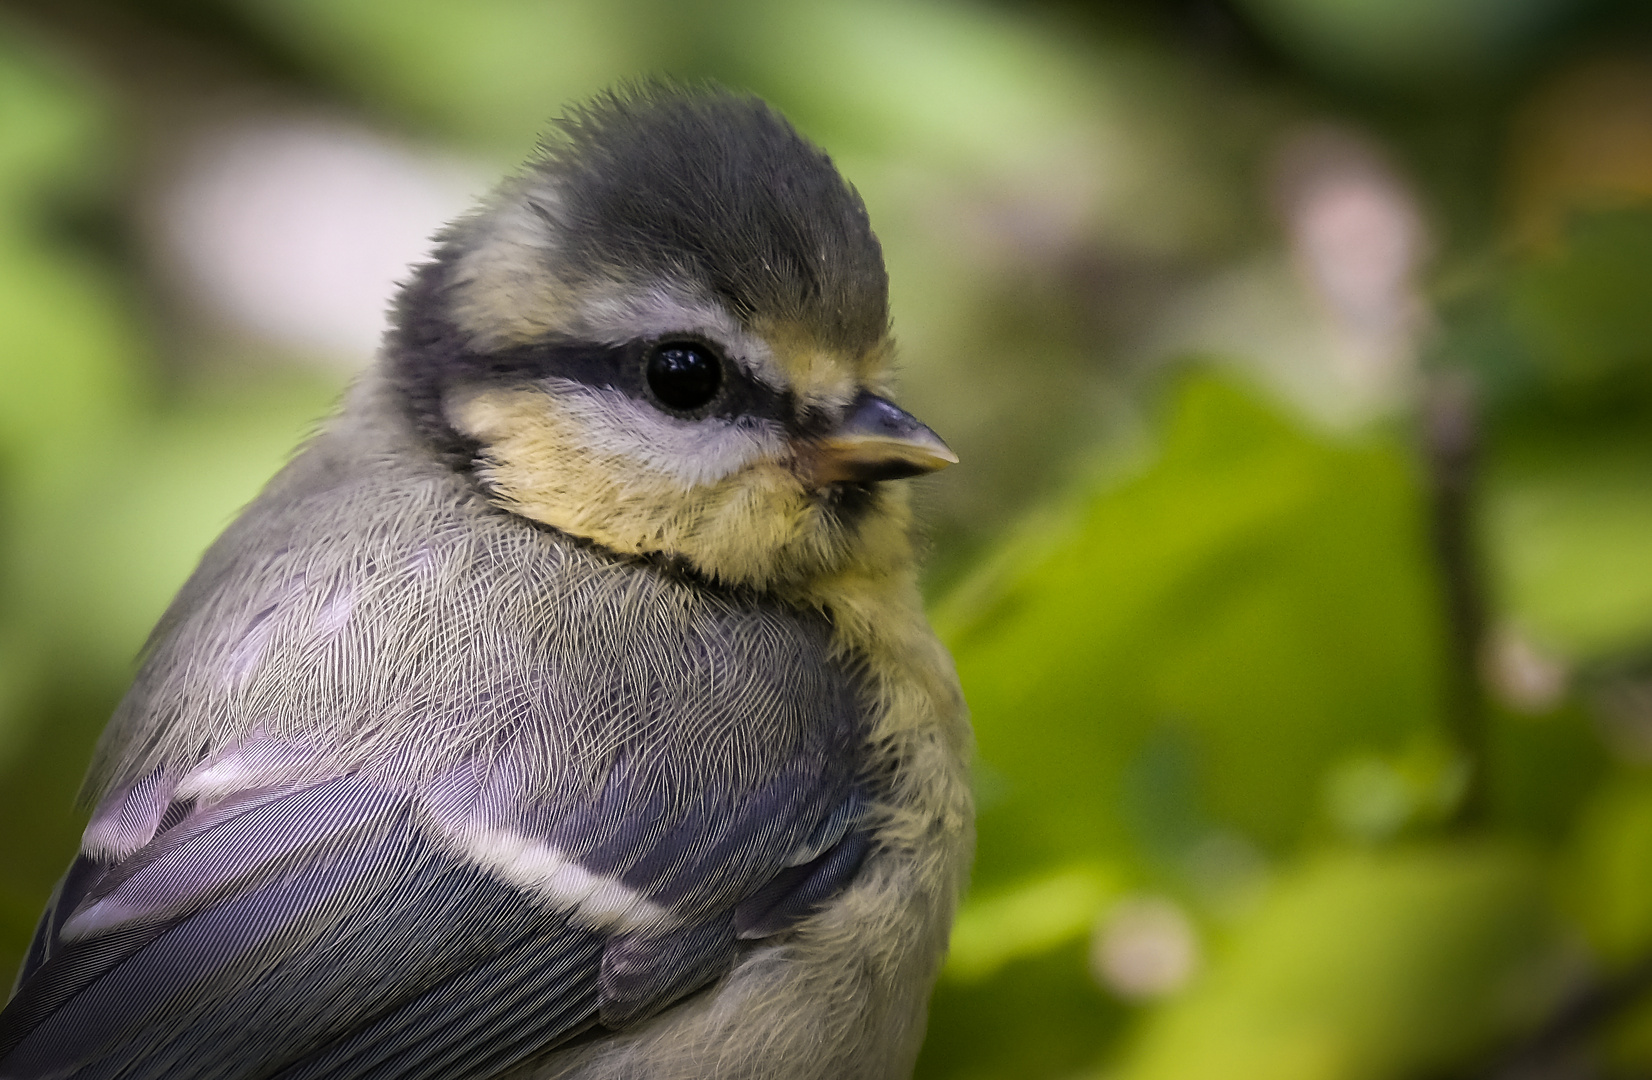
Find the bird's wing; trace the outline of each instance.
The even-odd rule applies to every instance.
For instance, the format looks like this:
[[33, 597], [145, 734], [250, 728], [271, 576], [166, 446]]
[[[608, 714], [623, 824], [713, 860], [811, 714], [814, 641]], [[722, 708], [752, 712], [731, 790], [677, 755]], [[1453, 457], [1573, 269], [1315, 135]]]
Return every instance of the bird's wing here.
[[742, 940], [783, 930], [842, 887], [858, 868], [867, 845], [851, 777], [814, 756], [745, 792], [675, 792], [654, 773], [615, 768], [600, 788], [575, 802], [512, 800], [508, 770], [474, 766], [411, 789], [359, 774], [247, 788], [207, 802], [168, 782], [137, 789], [97, 818], [153, 831], [137, 850], [112, 854], [92, 844], [71, 868], [45, 916], [13, 999], [0, 1016], [0, 1077], [221, 1080], [232, 1078], [482, 1078], [596, 1026], [617, 1027], [653, 1013], [730, 969]]

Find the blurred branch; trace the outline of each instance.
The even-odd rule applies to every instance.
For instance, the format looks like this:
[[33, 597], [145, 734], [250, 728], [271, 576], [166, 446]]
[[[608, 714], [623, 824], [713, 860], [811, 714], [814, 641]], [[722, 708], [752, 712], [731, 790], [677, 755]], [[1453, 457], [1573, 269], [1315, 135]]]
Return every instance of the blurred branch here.
[[253, 81], [291, 86], [321, 85], [325, 94], [334, 92], [321, 72], [231, 4], [208, 0], [0, 0], [0, 13], [17, 16], [59, 40], [128, 92], [135, 87], [152, 95], [164, 87], [178, 93], [204, 89], [198, 85], [204, 78], [242, 83]]
[[1487, 606], [1475, 539], [1473, 517], [1479, 443], [1474, 387], [1465, 372], [1437, 373], [1425, 387], [1422, 408], [1422, 439], [1428, 477], [1431, 537], [1444, 593], [1450, 648], [1446, 693], [1447, 719], [1459, 746], [1469, 761], [1469, 776], [1452, 823], [1462, 826], [1478, 822], [1484, 813], [1486, 744], [1485, 703], [1480, 673], [1487, 623]]
[[1613, 978], [1593, 982], [1564, 1002], [1551, 1018], [1534, 1033], [1497, 1056], [1490, 1067], [1476, 1075], [1478, 1080], [1582, 1080], [1598, 1075], [1581, 1057], [1585, 1042], [1652, 992], [1652, 955], [1646, 955]]

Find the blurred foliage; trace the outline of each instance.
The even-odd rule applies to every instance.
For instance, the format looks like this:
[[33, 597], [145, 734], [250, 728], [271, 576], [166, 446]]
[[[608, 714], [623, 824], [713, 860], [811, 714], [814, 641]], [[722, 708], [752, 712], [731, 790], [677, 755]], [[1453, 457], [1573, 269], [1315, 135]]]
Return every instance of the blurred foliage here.
[[[202, 549], [334, 400], [351, 372], [216, 315], [171, 266], [162, 197], [209, 126], [301, 112], [492, 174], [510, 167], [559, 105], [629, 76], [712, 77], [765, 94], [826, 146], [866, 198], [888, 253], [909, 405], [951, 440], [965, 464], [919, 486], [934, 545], [929, 595], [976, 714], [980, 857], [932, 1012], [921, 1078], [1644, 1077], [1652, 1068], [1652, 547], [1652, 25], [1641, 5], [1600, 0], [1206, 0], [1083, 2], [644, 0], [14, 0], [0, 7], [0, 329], [0, 968], [14, 963], [81, 827], [72, 802], [81, 769], [149, 627]], [[1440, 456], [1417, 419], [1441, 371], [1469, 375], [1479, 392], [1473, 513], [1481, 663], [1465, 672], [1436, 543]], [[1428, 245], [1411, 263], [1378, 261], [1402, 220], [1426, 222]]]
[[1460, 93], [1524, 56], [1539, 36], [1554, 29], [1577, 4], [1562, 0], [1244, 0], [1242, 5], [1313, 69], [1332, 79], [1412, 93]]
[[1142, 476], [1099, 493], [1060, 524], [1048, 523], [988, 573], [1002, 580], [964, 583], [936, 616], [953, 649], [974, 711], [980, 755], [994, 782], [981, 807], [979, 882], [1039, 865], [1074, 849], [1100, 857], [1131, 847], [1166, 865], [1193, 855], [1212, 828], [1229, 827], [1272, 849], [1285, 850], [1314, 826], [1324, 771], [1346, 754], [1401, 743], [1409, 733], [1438, 725], [1441, 633], [1405, 454], [1387, 440], [1345, 447], [1316, 440], [1228, 387], [1205, 377], [1176, 389], [1160, 457]]
[[1265, 906], [1235, 934], [1218, 970], [1188, 995], [1153, 1017], [1125, 1058], [1120, 1076], [1171, 1080], [1419, 1075], [1451, 1065], [1520, 1019], [1530, 1019], [1543, 1006], [1554, 931], [1536, 867], [1505, 852], [1446, 846], [1392, 853], [1341, 855], [1312, 860], [1282, 877]]

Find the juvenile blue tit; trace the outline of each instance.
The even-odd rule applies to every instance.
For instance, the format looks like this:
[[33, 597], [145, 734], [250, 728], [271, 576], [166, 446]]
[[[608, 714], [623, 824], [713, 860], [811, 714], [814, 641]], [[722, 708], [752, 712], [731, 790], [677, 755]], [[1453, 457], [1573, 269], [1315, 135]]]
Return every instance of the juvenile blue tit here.
[[100, 1080], [883, 1078], [909, 1075], [972, 842], [965, 711], [951, 663], [921, 613], [905, 484], [956, 459], [934, 433], [892, 403], [886, 272], [863, 204], [826, 157], [758, 99], [653, 86], [607, 95], [570, 113], [527, 167], [446, 231], [400, 293], [380, 358], [328, 423], [213, 545], [152, 634], [138, 678], [110, 722], [87, 780], [94, 810], [80, 851], [51, 900], [0, 1023], [0, 1078]]

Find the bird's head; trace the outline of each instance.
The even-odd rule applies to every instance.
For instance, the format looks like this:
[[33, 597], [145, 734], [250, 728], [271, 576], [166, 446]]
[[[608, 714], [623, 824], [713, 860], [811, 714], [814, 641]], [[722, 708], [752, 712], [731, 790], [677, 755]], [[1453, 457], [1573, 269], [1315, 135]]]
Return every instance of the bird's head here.
[[472, 469], [489, 496], [510, 511], [621, 553], [670, 558], [723, 582], [768, 587], [839, 570], [906, 527], [904, 501], [885, 481], [933, 471], [957, 460], [936, 435], [888, 400], [891, 360], [886, 271], [862, 201], [825, 155], [760, 100], [719, 91], [652, 87], [607, 95], [569, 114], [525, 170], [441, 236], [439, 249], [401, 294], [387, 351], [390, 376], [420, 433], [459, 467]]

